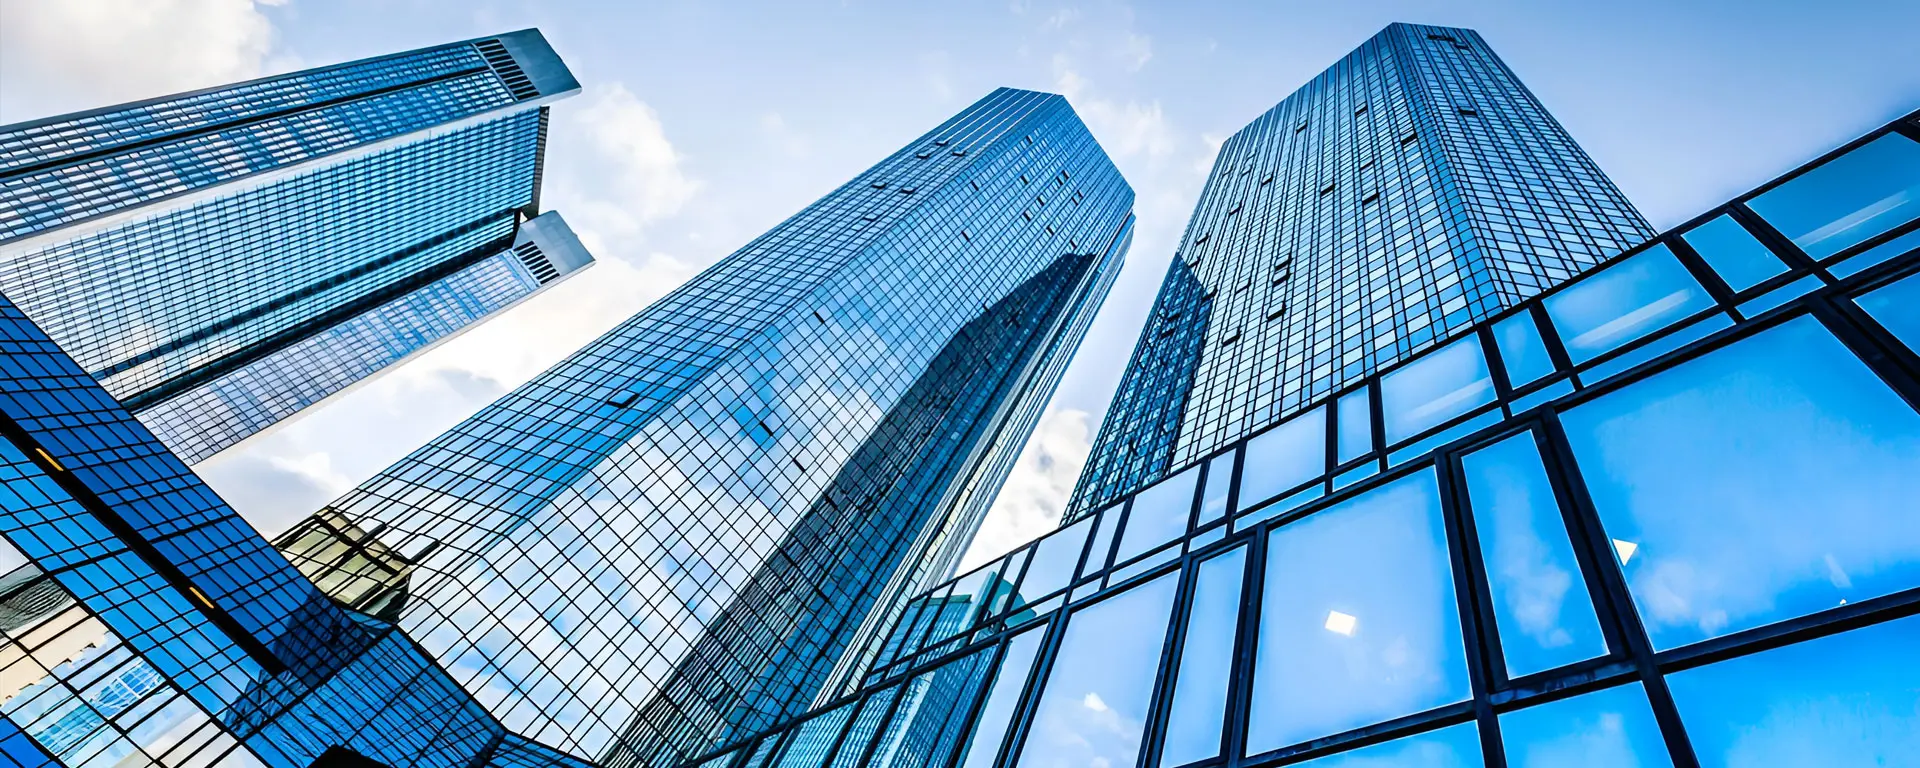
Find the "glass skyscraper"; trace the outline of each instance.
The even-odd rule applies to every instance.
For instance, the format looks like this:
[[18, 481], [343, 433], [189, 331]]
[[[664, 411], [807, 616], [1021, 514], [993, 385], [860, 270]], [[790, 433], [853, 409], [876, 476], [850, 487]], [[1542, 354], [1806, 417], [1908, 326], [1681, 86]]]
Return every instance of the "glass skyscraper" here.
[[602, 337], [288, 531], [278, 546], [341, 602], [393, 620], [506, 727], [611, 766], [660, 765], [803, 710], [813, 701], [874, 606], [895, 604], [915, 574], [949, 571], [973, 533], [1120, 266], [1131, 235], [1132, 191], [1065, 101], [1058, 96], [1002, 88], [919, 137]]
[[[1489, 125], [1492, 100], [1482, 90], [1471, 108], [1453, 101], [1385, 144], [1322, 143], [1344, 176], [1296, 184], [1284, 195], [1313, 202], [1351, 191], [1351, 204], [1316, 203], [1331, 220], [1283, 219], [1231, 248], [1205, 246], [1241, 231], [1223, 218], [1292, 206], [1256, 201], [1271, 165], [1255, 164], [1241, 196], [1220, 192], [1220, 179], [1243, 175], [1247, 136], [1228, 143], [1142, 341], [1187, 340], [1138, 352], [1121, 394], [1178, 405], [1218, 426], [1146, 420], [1147, 402], [1116, 404], [1103, 439], [1082, 493], [1084, 511], [1047, 536], [912, 598], [883, 633], [857, 690], [686, 764], [700, 768], [1324, 767], [1890, 765], [1911, 762], [1920, 709], [1920, 526], [1920, 174], [1920, 112], [1905, 116], [1669, 231], [1607, 247], [1640, 224], [1600, 177], [1534, 168], [1465, 198], [1454, 157], [1420, 143], [1455, 119], [1467, 145], [1526, 147], [1544, 137], [1545, 115]], [[1463, 71], [1419, 62], [1457, 57], [1509, 78], [1466, 30], [1394, 25], [1307, 92], [1385, 51], [1416, 72]], [[1367, 99], [1255, 122], [1287, 135], [1312, 135], [1315, 120], [1392, 108], [1384, 86]], [[1284, 381], [1271, 414], [1257, 409], [1265, 368], [1215, 365], [1237, 343]], [[1287, 313], [1231, 294], [1304, 281], [1320, 285], [1320, 290], [1282, 293]], [[1328, 317], [1312, 344], [1292, 352], [1295, 299], [1310, 300], [1303, 330]], [[1268, 243], [1285, 233], [1326, 233], [1327, 242], [1274, 254]], [[1361, 170], [1390, 167], [1406, 186], [1372, 187]], [[1196, 317], [1214, 329], [1196, 341], [1176, 324]], [[1529, 163], [1579, 155], [1515, 149]], [[1253, 333], [1270, 313], [1286, 334]], [[1436, 92], [1476, 92], [1442, 80]]]
[[139, 414], [189, 463], [204, 458], [565, 275], [568, 269], [522, 265], [513, 251], [521, 224], [537, 214], [548, 104], [580, 88], [538, 31], [527, 30], [0, 128], [0, 282], [12, 300], [114, 395]]

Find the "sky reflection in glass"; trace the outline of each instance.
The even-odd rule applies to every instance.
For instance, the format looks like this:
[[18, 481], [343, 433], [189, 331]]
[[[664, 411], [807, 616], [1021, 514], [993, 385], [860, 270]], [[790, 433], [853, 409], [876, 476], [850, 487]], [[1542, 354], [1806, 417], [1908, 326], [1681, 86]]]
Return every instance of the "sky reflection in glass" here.
[[1199, 472], [1197, 465], [1136, 494], [1116, 556], [1116, 562], [1124, 562], [1158, 545], [1174, 540], [1185, 532], [1193, 504]]
[[1011, 640], [979, 716], [960, 764], [961, 768], [988, 768], [993, 765], [1024, 687], [1044, 632], [1043, 627], [1024, 632]]
[[1226, 510], [1234, 468], [1235, 453], [1229, 452], [1211, 459], [1208, 464], [1208, 476], [1196, 521], [1196, 525], [1204, 525], [1223, 516]]
[[1920, 144], [1897, 134], [1887, 134], [1754, 198], [1747, 205], [1814, 258], [1821, 260], [1920, 216]]
[[1511, 386], [1516, 388], [1522, 387], [1554, 372], [1554, 365], [1531, 313], [1523, 312], [1493, 325], [1492, 331]]
[[1664, 740], [1640, 682], [1623, 685], [1499, 715], [1500, 727], [1508, 768], [1670, 768], [1673, 764], [1666, 751]]
[[1389, 445], [1402, 441], [1496, 399], [1485, 355], [1476, 337], [1467, 336], [1384, 376], [1380, 381], [1385, 437]]
[[1788, 266], [1729, 215], [1723, 214], [1681, 236], [1719, 276], [1736, 292], [1745, 290], [1785, 271]]
[[1092, 523], [1090, 517], [1048, 536], [1034, 548], [1032, 558], [1020, 586], [1021, 597], [1028, 601], [1050, 595], [1068, 584], [1082, 555]]
[[1920, 274], [1916, 274], [1874, 290], [1858, 298], [1857, 303], [1870, 315], [1911, 350], [1920, 353]]
[[1425, 469], [1273, 531], [1269, 541], [1246, 754], [1256, 754], [1466, 699], [1469, 691], [1462, 638], [1435, 478]]
[[1242, 546], [1199, 565], [1172, 699], [1160, 765], [1169, 768], [1220, 755], [1227, 693], [1244, 578], [1247, 548]]
[[1338, 452], [1337, 463], [1344, 463], [1372, 451], [1372, 424], [1370, 400], [1371, 387], [1363, 387], [1339, 398], [1337, 420], [1338, 429], [1337, 442]]
[[1471, 722], [1461, 724], [1296, 764], [1300, 768], [1465, 768], [1484, 765], [1476, 728]]
[[1714, 305], [1711, 298], [1664, 244], [1657, 244], [1647, 250], [1612, 265], [1568, 289], [1544, 299], [1543, 303], [1574, 364], [1582, 363]]
[[1246, 444], [1238, 508], [1244, 510], [1323, 474], [1327, 470], [1326, 408], [1319, 407], [1295, 417], [1289, 421], [1253, 439]]
[[1911, 503], [1920, 493], [1920, 418], [1815, 320], [1803, 316], [1575, 408], [1560, 418], [1654, 646], [1665, 649], [1920, 585], [1920, 521]]
[[1464, 457], [1461, 463], [1486, 571], [1508, 677], [1518, 677], [1606, 654], [1607, 647], [1532, 432], [1523, 432]]
[[1179, 580], [1175, 571], [1071, 614], [1015, 765], [1021, 768], [1130, 768], [1138, 762], [1141, 738]]

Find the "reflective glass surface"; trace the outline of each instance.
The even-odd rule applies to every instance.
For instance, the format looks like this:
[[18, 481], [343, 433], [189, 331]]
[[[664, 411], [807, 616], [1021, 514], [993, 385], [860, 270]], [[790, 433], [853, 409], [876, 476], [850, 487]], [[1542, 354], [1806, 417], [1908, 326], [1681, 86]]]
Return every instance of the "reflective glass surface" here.
[[1093, 521], [1089, 519], [1070, 526], [1043, 539], [1034, 550], [1020, 585], [1021, 597], [1027, 601], [1047, 596], [1065, 587], [1069, 583], [1082, 556]]
[[1018, 760], [1010, 764], [1022, 768], [1077, 768], [1084, 765], [1129, 768], [1137, 764], [1143, 730], [1180, 577], [1176, 571], [1069, 614], [1067, 625], [1033, 713]]
[[1489, 586], [1508, 677], [1518, 677], [1605, 654], [1608, 649], [1532, 432], [1523, 432], [1463, 457], [1462, 468]]
[[1896, 133], [1885, 135], [1809, 171], [1752, 199], [1747, 205], [1815, 259], [1823, 259], [1920, 216], [1920, 144]]
[[1423, 470], [1274, 530], [1269, 539], [1246, 751], [1251, 755], [1463, 700], [1470, 694], [1461, 630], [1436, 482], [1431, 471]]
[[1495, 324], [1492, 332], [1511, 387], [1520, 388], [1554, 372], [1554, 364], [1530, 312], [1523, 312]]
[[1209, 461], [1207, 479], [1195, 524], [1203, 526], [1222, 517], [1226, 512], [1231, 485], [1235, 470], [1235, 452], [1228, 452]]
[[1668, 325], [1684, 317], [1714, 305], [1712, 300], [1664, 244], [1659, 244], [1611, 266], [1572, 287], [1545, 299], [1544, 304], [1572, 361], [1577, 365]]
[[1736, 293], [1786, 271], [1787, 266], [1747, 230], [1729, 215], [1721, 215], [1681, 236]]
[[1656, 768], [1673, 765], [1642, 685], [1637, 682], [1501, 714], [1499, 722], [1508, 765], [1514, 768]]
[[1134, 497], [1115, 557], [1115, 563], [1122, 563], [1159, 545], [1174, 540], [1186, 531], [1193, 507], [1200, 467], [1195, 466], [1140, 492]]
[[1476, 727], [1470, 722], [1432, 731], [1295, 764], [1314, 768], [1471, 768], [1484, 765]]
[[1385, 438], [1390, 445], [1404, 440], [1494, 400], [1495, 392], [1485, 355], [1476, 336], [1467, 336], [1386, 375], [1380, 381]]
[[1920, 273], [1906, 277], [1856, 298], [1857, 304], [1911, 350], [1920, 353]]
[[1246, 509], [1324, 473], [1327, 469], [1326, 408], [1316, 408], [1251, 440], [1246, 444], [1238, 503], [1239, 509]]
[[1920, 585], [1920, 519], [1896, 499], [1920, 499], [1920, 417], [1816, 321], [1802, 316], [1574, 408], [1560, 418], [1647, 630], [1657, 648], [1669, 648]]
[[823, 765], [828, 752], [839, 737], [843, 727], [854, 710], [854, 704], [847, 704], [810, 719], [791, 735], [777, 764], [777, 768], [818, 768]]
[[1909, 617], [1668, 675], [1668, 686], [1702, 768], [1762, 768], [1768, 766], [1908, 766], [1920, 755], [1920, 664], [1914, 664], [1914, 649], [1920, 646], [1920, 617]]
[[879, 735], [867, 766], [871, 768], [942, 768], [964, 735], [962, 731], [975, 699], [987, 682], [987, 668], [994, 650], [987, 648], [912, 677], [903, 688], [900, 701], [887, 727]]
[[1239, 623], [1242, 587], [1246, 570], [1247, 548], [1241, 547], [1206, 561], [1199, 565], [1170, 705], [1160, 765], [1169, 768], [1220, 755], [1236, 631]]
[[1339, 398], [1337, 402], [1337, 463], [1344, 463], [1372, 451], [1371, 387], [1364, 387]]
[[994, 763], [1024, 689], [1044, 632], [1042, 628], [1024, 632], [1009, 641], [991, 687], [972, 728], [972, 733], [958, 768], [990, 768]]

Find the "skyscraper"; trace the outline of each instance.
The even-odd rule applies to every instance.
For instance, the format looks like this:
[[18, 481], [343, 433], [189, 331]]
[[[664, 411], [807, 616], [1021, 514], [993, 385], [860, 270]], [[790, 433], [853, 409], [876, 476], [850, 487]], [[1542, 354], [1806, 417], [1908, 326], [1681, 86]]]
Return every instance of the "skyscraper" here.
[[1225, 141], [1097, 438], [1071, 507], [1073, 517], [1288, 416], [1360, 377], [1403, 359], [1654, 234], [1648, 224], [1475, 31], [1395, 23]]
[[[875, 643], [880, 650], [857, 690], [687, 764], [695, 768], [963, 768], [1281, 766], [1872, 765], [1908, 762], [1919, 729], [1920, 527], [1913, 522], [1920, 468], [1920, 113], [1908, 114], [1769, 183], [1563, 278], [1547, 245], [1597, 243], [1616, 225], [1558, 213], [1484, 229], [1549, 251], [1458, 250], [1449, 222], [1520, 221], [1535, 199], [1604, 211], [1600, 180], [1537, 172], [1542, 185], [1497, 183], [1498, 197], [1448, 200], [1422, 184], [1355, 190], [1351, 207], [1321, 203], [1326, 221], [1281, 219], [1262, 233], [1327, 232], [1328, 242], [1270, 262], [1267, 236], [1194, 253], [1192, 243], [1236, 234], [1221, 218], [1275, 208], [1211, 186], [1143, 342], [1187, 340], [1138, 352], [1127, 379], [1137, 400], [1110, 417], [1123, 431], [1145, 421], [1147, 399], [1207, 403], [1218, 424], [1156, 444], [1170, 459], [1133, 463], [1129, 445], [1106, 441], [1092, 467], [1130, 467], [1144, 487], [1114, 487], [1053, 533], [914, 597]], [[1301, 299], [1331, 298], [1301, 362], [1289, 364], [1294, 335], [1248, 332], [1275, 310], [1229, 296], [1248, 282], [1322, 284]], [[1479, 39], [1462, 30], [1395, 25], [1360, 51], [1486, 60]], [[1238, 377], [1222, 349], [1251, 343], [1286, 384], [1275, 424], [1235, 403], [1259, 403], [1263, 367]], [[1457, 171], [1424, 154], [1390, 160], [1377, 151], [1329, 167], [1394, 169], [1402, 180]], [[1448, 105], [1479, 146], [1539, 140], [1527, 120], [1497, 130]], [[1297, 184], [1284, 194], [1320, 201], [1353, 178]], [[1215, 177], [1239, 174], [1245, 137], [1226, 146]], [[1282, 132], [1310, 133], [1320, 112], [1274, 121]], [[1198, 316], [1217, 329], [1194, 342], [1176, 323]], [[1383, 255], [1349, 270], [1343, 255], [1370, 243]], [[1366, 105], [1331, 104], [1335, 115], [1383, 109], [1382, 89]], [[1378, 289], [1395, 301], [1343, 313]], [[1250, 261], [1222, 283], [1212, 268]], [[1406, 194], [1397, 217], [1373, 219]]]
[[[580, 88], [538, 31], [526, 30], [0, 128], [0, 284], [23, 311], [191, 463], [220, 450], [517, 300], [586, 263], [583, 251], [548, 265], [513, 253], [522, 223], [537, 215], [548, 104]], [[558, 220], [546, 229], [570, 243]]]
[[659, 764], [806, 708], [875, 604], [890, 604], [911, 573], [950, 567], [970, 537], [1118, 269], [1130, 237], [1132, 192], [1063, 98], [1002, 88], [963, 110], [538, 377], [343, 497], [280, 540], [283, 551], [340, 600], [392, 617], [506, 726], [560, 748], [619, 766]]

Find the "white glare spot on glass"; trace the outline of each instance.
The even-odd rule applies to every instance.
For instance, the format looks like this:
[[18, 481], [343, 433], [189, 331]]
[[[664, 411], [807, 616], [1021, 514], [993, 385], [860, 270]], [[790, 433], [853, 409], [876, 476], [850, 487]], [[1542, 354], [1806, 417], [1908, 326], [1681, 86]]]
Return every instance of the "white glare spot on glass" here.
[[1638, 545], [1634, 542], [1616, 539], [1612, 541], [1618, 555], [1620, 563], [1624, 565], [1628, 563], [1637, 551]]
[[1663, 328], [1682, 318], [1712, 306], [1713, 302], [1663, 243], [1612, 265], [1568, 289], [1547, 298], [1543, 303], [1573, 362], [1582, 363]]
[[1356, 628], [1357, 617], [1335, 610], [1329, 612], [1324, 626], [1329, 631], [1346, 636], [1352, 636]]

